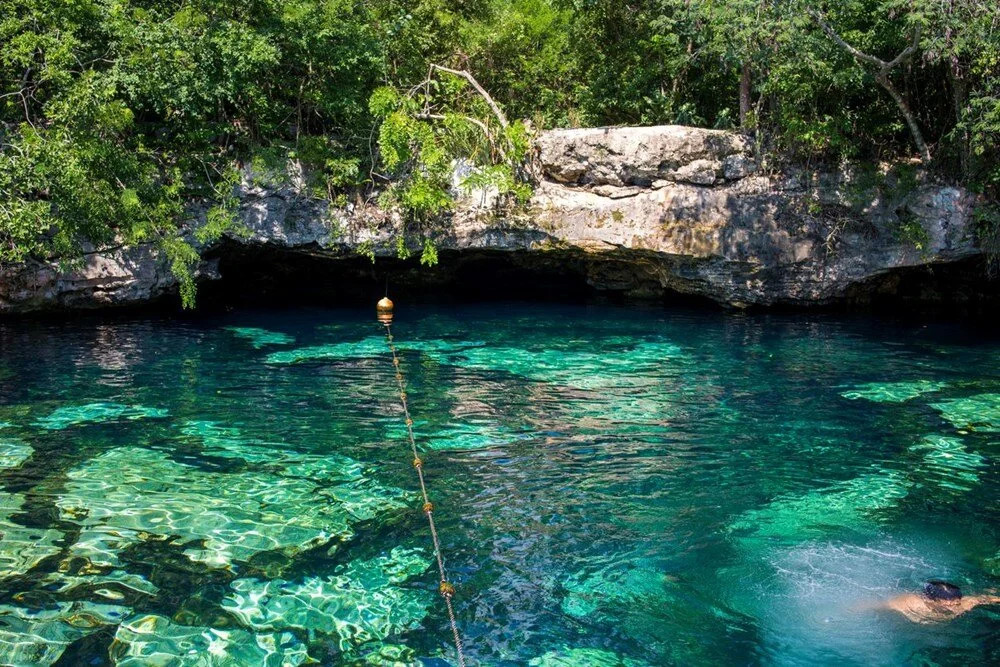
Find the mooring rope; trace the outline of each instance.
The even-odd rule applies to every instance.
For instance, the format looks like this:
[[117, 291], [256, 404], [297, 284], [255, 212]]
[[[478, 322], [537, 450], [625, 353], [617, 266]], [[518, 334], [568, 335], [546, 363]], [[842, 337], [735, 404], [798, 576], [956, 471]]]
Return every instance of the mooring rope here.
[[391, 353], [400, 400], [403, 408], [408, 437], [413, 456], [413, 466], [417, 473], [423, 501], [423, 511], [428, 521], [440, 578], [439, 591], [445, 602], [456, 649], [459, 667], [466, 667], [461, 638], [459, 633], [452, 600], [455, 594], [455, 587], [448, 582], [438, 535], [433, 515], [434, 507], [430, 500], [423, 472], [423, 462], [419, 455], [413, 431], [413, 421], [409, 413], [404, 381], [391, 329], [392, 309], [392, 302], [385, 298], [378, 305], [379, 319], [385, 327], [387, 343]]

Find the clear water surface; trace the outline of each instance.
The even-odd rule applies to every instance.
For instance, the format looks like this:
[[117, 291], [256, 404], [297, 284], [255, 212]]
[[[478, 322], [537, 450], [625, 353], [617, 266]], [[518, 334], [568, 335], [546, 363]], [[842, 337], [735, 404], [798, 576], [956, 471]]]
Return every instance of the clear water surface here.
[[[997, 664], [1000, 660], [1000, 607], [982, 607], [949, 623], [922, 626], [869, 606], [933, 577], [946, 578], [973, 592], [1000, 586], [1000, 338], [961, 328], [815, 316], [750, 315], [591, 306], [494, 305], [403, 307], [394, 325], [413, 412], [470, 661], [482, 665], [796, 665]], [[0, 331], [0, 664], [145, 665], [449, 664], [453, 660], [444, 616], [386, 347], [369, 309], [237, 312], [187, 320], [160, 318], [79, 319], [72, 322], [7, 321]]]

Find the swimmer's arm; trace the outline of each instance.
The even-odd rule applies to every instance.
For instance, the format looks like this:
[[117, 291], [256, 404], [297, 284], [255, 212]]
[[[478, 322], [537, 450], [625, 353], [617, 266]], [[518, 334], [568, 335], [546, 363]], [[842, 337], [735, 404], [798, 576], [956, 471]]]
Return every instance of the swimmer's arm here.
[[883, 600], [865, 601], [857, 603], [850, 608], [851, 611], [857, 612], [874, 611], [890, 609], [898, 609], [902, 602], [908, 596], [900, 596], [887, 600]]
[[976, 606], [981, 605], [985, 605], [1000, 604], [1000, 596], [990, 595], [982, 595], [980, 596], [975, 596], [971, 598], [971, 602], [972, 600]]

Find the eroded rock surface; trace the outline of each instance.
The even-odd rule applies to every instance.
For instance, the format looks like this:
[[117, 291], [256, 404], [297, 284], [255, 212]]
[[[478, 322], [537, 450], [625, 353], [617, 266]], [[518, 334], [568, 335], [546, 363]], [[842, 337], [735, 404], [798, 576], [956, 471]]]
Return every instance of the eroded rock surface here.
[[[762, 165], [749, 139], [735, 133], [674, 126], [549, 131], [536, 140], [538, 184], [527, 211], [501, 217], [486, 205], [490, 197], [475, 192], [463, 201], [448, 232], [437, 238], [439, 249], [455, 253], [494, 252], [517, 257], [520, 264], [542, 263], [579, 274], [594, 289], [654, 298], [669, 293], [700, 295], [728, 305], [809, 305], [842, 299], [859, 286], [908, 268], [951, 263], [979, 256], [971, 226], [975, 196], [963, 189], [935, 182], [910, 166], [887, 169], [845, 169], [835, 173], [814, 173], [792, 168], [774, 170]], [[387, 212], [361, 207], [336, 208], [309, 195], [297, 178], [267, 183], [249, 173], [240, 189], [242, 217], [250, 233], [235, 234], [214, 247], [202, 248], [207, 259], [198, 270], [202, 280], [220, 279], [219, 254], [242, 246], [258, 253], [279, 252], [337, 260], [352, 256], [360, 244], [373, 241], [379, 254], [393, 255], [396, 247], [388, 242]], [[142, 303], [177, 290], [166, 259], [151, 245], [89, 252], [81, 265], [66, 267], [37, 263], [0, 268], [0, 312], [115, 306]]]

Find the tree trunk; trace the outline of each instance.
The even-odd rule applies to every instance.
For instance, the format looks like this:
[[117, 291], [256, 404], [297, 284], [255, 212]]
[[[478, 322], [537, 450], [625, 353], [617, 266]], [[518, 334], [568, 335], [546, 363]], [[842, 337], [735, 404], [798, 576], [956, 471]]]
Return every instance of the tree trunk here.
[[891, 95], [902, 113], [920, 153], [923, 163], [931, 163], [932, 157], [929, 148], [923, 137], [915, 116], [902, 94], [898, 92], [892, 84], [889, 77], [892, 70], [901, 64], [910, 60], [919, 48], [920, 31], [919, 27], [914, 29], [911, 44], [900, 53], [891, 61], [887, 62], [877, 57], [863, 52], [846, 42], [825, 20], [820, 13], [814, 10], [809, 12], [828, 36], [857, 60], [875, 65], [879, 70], [875, 77], [876, 81]]
[[931, 163], [932, 157], [929, 148], [923, 137], [915, 116], [906, 100], [895, 88], [888, 79], [888, 70], [884, 70], [876, 76], [876, 80], [887, 90], [894, 100], [902, 113], [920, 153], [922, 161], [926, 163]]
[[[950, 77], [956, 125], [963, 123], [968, 93], [968, 85], [964, 78], [953, 70]], [[970, 171], [970, 136], [967, 127], [962, 127], [959, 131], [959, 150], [960, 164], [963, 178], [968, 179]]]
[[742, 64], [739, 97], [739, 122], [741, 129], [747, 130], [748, 117], [751, 110], [751, 85], [752, 81], [751, 74], [751, 66], [749, 60], [744, 60]]

